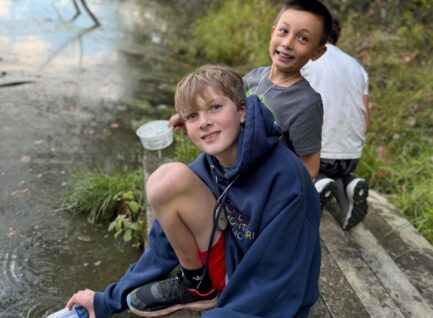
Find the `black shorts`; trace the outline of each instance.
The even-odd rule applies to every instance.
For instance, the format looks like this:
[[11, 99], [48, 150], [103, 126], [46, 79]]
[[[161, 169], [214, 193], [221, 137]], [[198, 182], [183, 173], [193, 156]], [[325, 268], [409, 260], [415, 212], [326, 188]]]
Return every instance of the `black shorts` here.
[[320, 159], [320, 168], [319, 173], [324, 175], [330, 178], [336, 179], [337, 178], [343, 178], [350, 175], [354, 171], [357, 166], [359, 159], [345, 159], [341, 160], [335, 159]]

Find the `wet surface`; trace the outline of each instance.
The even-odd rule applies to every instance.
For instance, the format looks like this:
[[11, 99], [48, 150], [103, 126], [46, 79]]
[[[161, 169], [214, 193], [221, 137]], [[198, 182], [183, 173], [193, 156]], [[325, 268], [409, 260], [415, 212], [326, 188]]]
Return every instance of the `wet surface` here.
[[[63, 307], [70, 295], [78, 289], [89, 288], [101, 291], [108, 283], [117, 280], [126, 269], [140, 255], [138, 251], [113, 239], [106, 231], [106, 225], [94, 226], [85, 221], [85, 217], [58, 210], [61, 201], [74, 181], [73, 172], [78, 169], [83, 171], [98, 168], [105, 172], [121, 169], [134, 169], [140, 166], [143, 151], [130, 122], [141, 118], [143, 107], [171, 105], [173, 85], [191, 66], [178, 61], [168, 45], [179, 37], [178, 31], [185, 28], [187, 15], [200, 1], [95, 0], [87, 2], [102, 25], [94, 29], [93, 22], [84, 11], [74, 20], [75, 11], [72, 0], [31, 0], [23, 1], [1, 0], [0, 7], [0, 317], [43, 317]], [[130, 317], [125, 313], [117, 317]]]

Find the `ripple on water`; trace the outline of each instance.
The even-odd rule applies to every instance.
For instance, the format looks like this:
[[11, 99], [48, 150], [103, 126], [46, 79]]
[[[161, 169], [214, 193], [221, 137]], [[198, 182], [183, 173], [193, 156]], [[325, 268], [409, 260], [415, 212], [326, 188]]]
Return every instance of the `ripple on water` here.
[[24, 285], [22, 281], [22, 273], [20, 273], [20, 266], [17, 260], [17, 256], [16, 251], [4, 249], [5, 250], [0, 250], [0, 299], [6, 299], [13, 294], [21, 291], [25, 289]]
[[46, 317], [50, 314], [61, 309], [62, 309], [63, 302], [59, 300], [55, 301], [52, 297], [46, 297], [39, 300], [41, 301], [37, 304], [35, 304], [28, 309], [24, 317], [29, 318], [39, 318]]
[[[51, 285], [55, 279], [49, 257], [44, 249], [33, 244], [29, 246], [22, 240], [20, 245], [12, 247], [10, 242], [0, 242], [2, 248], [0, 251], [0, 318], [16, 317], [44, 317], [64, 303], [64, 299], [58, 298], [59, 291], [57, 287]], [[50, 287], [41, 288], [42, 285]]]
[[52, 297], [46, 297], [45, 299], [41, 299], [37, 304], [31, 304], [17, 303], [13, 305], [8, 307], [1, 311], [0, 316], [2, 318], [16, 318], [20, 317], [25, 318], [41, 318], [46, 317], [50, 314], [60, 309], [59, 303], [54, 301]]

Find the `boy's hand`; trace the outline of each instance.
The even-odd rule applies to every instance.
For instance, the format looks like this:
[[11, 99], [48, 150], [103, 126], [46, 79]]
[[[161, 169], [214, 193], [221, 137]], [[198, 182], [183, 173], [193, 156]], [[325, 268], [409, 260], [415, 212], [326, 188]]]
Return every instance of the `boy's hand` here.
[[88, 310], [89, 314], [89, 318], [95, 318], [94, 305], [93, 303], [94, 299], [95, 292], [93, 290], [88, 289], [79, 291], [72, 296], [68, 301], [66, 305], [67, 309], [72, 311], [72, 307], [75, 305], [79, 305], [84, 307]]
[[179, 131], [185, 128], [185, 123], [183, 119], [181, 118], [179, 114], [175, 114], [169, 118], [169, 127], [172, 127], [174, 132]]

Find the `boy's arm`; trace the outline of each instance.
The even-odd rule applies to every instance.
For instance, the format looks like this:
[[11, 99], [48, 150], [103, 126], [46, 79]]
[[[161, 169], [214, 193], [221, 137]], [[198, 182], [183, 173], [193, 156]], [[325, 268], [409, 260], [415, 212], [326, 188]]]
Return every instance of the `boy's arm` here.
[[306, 317], [311, 307], [318, 298], [318, 288], [317, 284], [320, 268], [320, 248], [319, 231], [320, 211], [317, 194], [313, 188], [309, 187], [307, 196], [300, 194], [264, 213], [275, 213], [275, 209], [279, 210], [277, 214], [264, 228], [245, 255], [241, 262], [236, 268], [218, 302], [217, 307], [202, 314], [202, 318], [212, 318], [229, 317], [234, 318], [271, 317]]
[[321, 100], [318, 100], [311, 104], [303, 110], [303, 112], [299, 114], [289, 128], [290, 141], [293, 146], [294, 151], [303, 162], [313, 180], [317, 178], [320, 166], [320, 155], [322, 135], [323, 115], [323, 108]]
[[299, 157], [304, 164], [307, 169], [312, 180], [316, 179], [318, 175], [320, 167], [320, 151], [312, 154], [301, 156]]
[[94, 309], [97, 318], [103, 318], [108, 317], [115, 313], [123, 311], [127, 309], [126, 298], [127, 294], [136, 288], [141, 286], [149, 282], [158, 280], [167, 277], [170, 272], [178, 263], [177, 258], [169, 242], [157, 221], [155, 219], [148, 240], [148, 244], [151, 248], [146, 250], [135, 264], [130, 267], [118, 282], [108, 285], [104, 292], [96, 292], [94, 299]]

